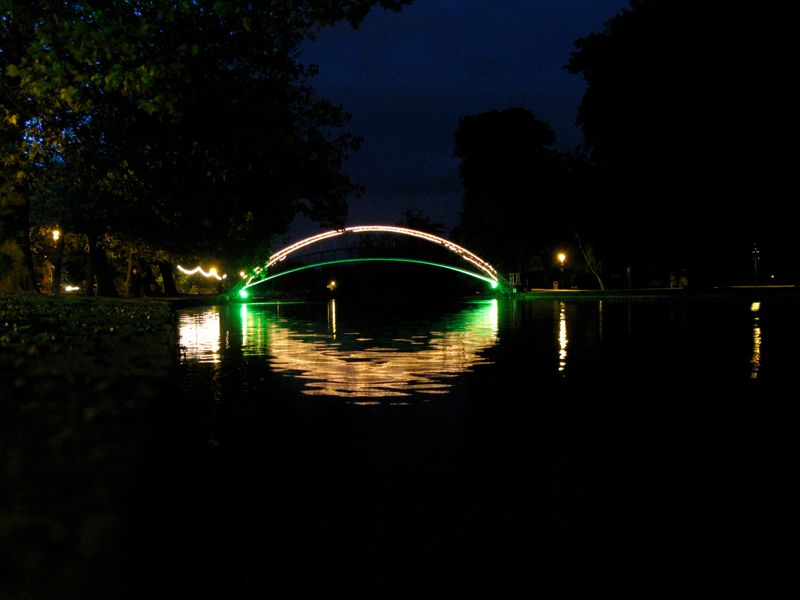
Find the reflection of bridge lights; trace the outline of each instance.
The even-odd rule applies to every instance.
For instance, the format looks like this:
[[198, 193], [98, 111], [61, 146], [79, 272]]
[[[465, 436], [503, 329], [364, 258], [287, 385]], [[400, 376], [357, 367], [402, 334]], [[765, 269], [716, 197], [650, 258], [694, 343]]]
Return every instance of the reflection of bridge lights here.
[[[245, 324], [248, 322], [248, 306], [246, 303], [242, 305], [240, 311], [240, 318], [242, 323]], [[248, 328], [243, 325], [242, 330], [242, 346], [247, 347], [248, 343], [247, 336], [248, 332]]]
[[393, 339], [376, 339], [360, 333], [337, 327], [336, 301], [332, 300], [328, 303], [327, 329], [309, 328], [306, 323], [296, 324], [253, 304], [241, 311], [243, 355], [268, 355], [273, 371], [290, 374], [304, 382], [303, 394], [352, 397], [357, 403], [370, 402], [368, 398], [408, 396], [413, 393], [432, 394], [446, 394], [452, 384], [447, 380], [477, 365], [487, 363], [481, 352], [497, 342], [498, 320], [498, 305], [496, 300], [480, 304], [432, 325], [434, 329], [425, 329], [426, 334]]

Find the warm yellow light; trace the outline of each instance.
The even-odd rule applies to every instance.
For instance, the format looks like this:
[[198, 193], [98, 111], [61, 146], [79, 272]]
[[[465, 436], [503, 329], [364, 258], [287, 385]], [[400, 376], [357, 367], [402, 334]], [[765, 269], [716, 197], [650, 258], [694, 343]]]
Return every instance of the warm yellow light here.
[[199, 266], [193, 269], [186, 269], [180, 265], [176, 265], [176, 268], [183, 273], [189, 275], [195, 274], [199, 272], [202, 275], [207, 278], [211, 278], [212, 277], [218, 280], [224, 279], [217, 273], [217, 269], [213, 266], [209, 271], [205, 271]]
[[61, 234], [60, 230], [56, 229], [55, 229], [53, 230], [52, 231], [52, 235], [54, 242], [57, 242], [59, 239]]
[[753, 301], [750, 308], [752, 312], [758, 312], [760, 309], [760, 302], [756, 301], [754, 303]]
[[244, 271], [240, 271], [239, 274], [242, 279], [245, 279], [246, 277], [246, 273]]
[[331, 280], [327, 285], [327, 289], [331, 291], [332, 291], [337, 287], [337, 283], [335, 280]]
[[66, 292], [78, 291], [80, 289], [78, 286], [66, 285], [65, 288], [64, 288]]
[[[387, 347], [388, 339], [381, 340], [344, 333], [346, 341], [341, 344], [342, 329], [337, 326], [337, 305], [332, 298], [328, 304], [328, 329], [313, 329], [320, 335], [306, 336], [301, 331], [309, 332], [298, 320], [281, 318], [279, 312], [251, 305], [241, 310], [242, 352], [245, 356], [262, 356], [269, 352], [274, 358], [269, 367], [279, 373], [302, 373], [302, 394], [344, 397], [359, 405], [368, 405], [386, 397], [392, 403], [414, 394], [436, 395], [448, 393], [458, 375], [478, 365], [492, 363], [483, 352], [498, 343], [498, 303], [496, 299], [486, 302], [476, 302], [471, 307], [452, 315], [453, 320], [414, 335], [395, 340]], [[187, 356], [192, 356], [193, 350], [182, 336], [182, 343], [187, 345]]]
[[566, 259], [566, 254], [562, 252], [557, 255], [557, 257], [561, 265], [563, 266]]

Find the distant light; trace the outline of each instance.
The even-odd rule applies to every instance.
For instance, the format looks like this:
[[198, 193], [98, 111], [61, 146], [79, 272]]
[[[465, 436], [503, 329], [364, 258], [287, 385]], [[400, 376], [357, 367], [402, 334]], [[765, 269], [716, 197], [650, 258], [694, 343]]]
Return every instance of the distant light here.
[[240, 297], [244, 299], [248, 298], [249, 297], [249, 293], [245, 289], [241, 289], [239, 292]]
[[[496, 289], [498, 287], [498, 283], [495, 279], [495, 281], [491, 281], [490, 285], [492, 289]], [[517, 289], [513, 290], [516, 291], [516, 290]]]
[[557, 258], [560, 262], [563, 267], [563, 265], [566, 259], [566, 254], [562, 252], [557, 255]]
[[337, 287], [337, 283], [335, 280], [331, 280], [326, 286], [328, 290], [332, 291]]
[[220, 281], [224, 278], [218, 274], [216, 267], [212, 267], [209, 271], [204, 271], [199, 265], [193, 269], [186, 269], [180, 265], [177, 265], [176, 268], [183, 273], [188, 275], [192, 275], [198, 273], [202, 274], [204, 277], [209, 278], [213, 277]]
[[758, 312], [760, 309], [760, 302], [756, 301], [751, 304], [750, 310], [753, 312]]
[[239, 274], [242, 279], [245, 279], [246, 277], [246, 273], [244, 271], [240, 271]]
[[67, 292], [77, 291], [80, 289], [79, 286], [66, 285], [64, 289]]
[[61, 234], [60, 230], [56, 229], [55, 228], [52, 232], [53, 241], [56, 242], [59, 240]]

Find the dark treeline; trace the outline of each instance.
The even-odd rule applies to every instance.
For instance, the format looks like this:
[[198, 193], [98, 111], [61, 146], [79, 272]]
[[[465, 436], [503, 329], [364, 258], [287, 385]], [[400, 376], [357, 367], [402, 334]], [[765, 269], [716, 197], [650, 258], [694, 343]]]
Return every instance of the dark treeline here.
[[[309, 83], [315, 69], [299, 63], [299, 46], [322, 26], [345, 20], [356, 26], [374, 5], [398, 9], [409, 0], [292, 1], [279, 3], [197, 2], [4, 2], [0, 3], [0, 291], [35, 291], [34, 260], [47, 254], [55, 265], [51, 286], [58, 290], [62, 268], [84, 279], [87, 291], [114, 294], [121, 278], [129, 283], [134, 267], [168, 286], [174, 261], [256, 264], [298, 213], [328, 227], [345, 223], [348, 199], [361, 191], [340, 169], [361, 140], [341, 129], [348, 119], [343, 110], [315, 94]], [[463, 117], [454, 138], [464, 189], [462, 219], [454, 235], [509, 273], [523, 273], [529, 286], [549, 285], [557, 278], [570, 285], [619, 287], [687, 280], [693, 285], [797, 281], [789, 209], [798, 125], [798, 69], [791, 44], [797, 23], [795, 6], [787, 0], [742, 4], [673, 0], [632, 0], [629, 8], [610, 18], [603, 31], [578, 40], [565, 68], [588, 83], [577, 117], [586, 143], [574, 152], [558, 152], [551, 128], [526, 109], [512, 108]], [[555, 257], [561, 251], [568, 256], [563, 274]], [[48, 236], [56, 226], [63, 234], [57, 243]]]
[[[57, 226], [69, 243], [54, 251], [60, 259], [74, 248], [90, 253], [85, 266], [88, 291], [114, 292], [109, 258], [128, 259], [128, 280], [135, 262], [144, 269], [173, 260], [229, 260], [229, 264], [262, 257], [273, 236], [284, 232], [298, 212], [326, 226], [344, 223], [348, 200], [359, 188], [339, 171], [344, 158], [360, 144], [357, 138], [340, 130], [347, 118], [342, 109], [317, 96], [308, 83], [315, 70], [298, 62], [300, 44], [323, 26], [346, 20], [356, 27], [374, 5], [398, 9], [409, 0], [348, 0], [334, 3], [318, 0], [261, 3], [209, 0], [182, 2], [151, 0], [140, 2], [20, 2], [5, 0], [0, 5], [0, 291], [32, 291], [38, 286], [32, 271], [31, 244], [45, 246], [48, 232]], [[29, 239], [29, 225], [40, 226], [42, 235]]]
[[566, 68], [588, 82], [577, 119], [586, 143], [577, 153], [560, 153], [550, 149], [555, 140], [548, 126], [523, 109], [497, 111], [463, 118], [454, 139], [464, 187], [462, 220], [457, 234], [498, 259], [504, 270], [530, 273], [530, 285], [547, 285], [557, 269], [555, 255], [561, 248], [570, 252], [572, 284], [598, 283], [599, 274], [608, 286], [642, 285], [680, 281], [681, 274], [694, 285], [795, 282], [797, 275], [790, 212], [798, 129], [798, 69], [791, 46], [797, 24], [796, 9], [789, 1], [737, 4], [655, 0], [632, 1], [630, 7], [609, 19], [603, 32], [580, 38]]

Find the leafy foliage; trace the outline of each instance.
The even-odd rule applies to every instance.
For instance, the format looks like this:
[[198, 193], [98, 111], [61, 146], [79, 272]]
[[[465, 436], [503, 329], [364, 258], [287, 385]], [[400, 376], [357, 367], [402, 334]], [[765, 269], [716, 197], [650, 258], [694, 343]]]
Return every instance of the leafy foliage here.
[[272, 235], [284, 231], [298, 211], [328, 226], [342, 223], [347, 209], [346, 199], [359, 189], [338, 171], [346, 155], [358, 147], [358, 140], [349, 134], [330, 135], [347, 121], [343, 110], [316, 96], [308, 82], [315, 71], [298, 63], [297, 44], [321, 27], [344, 19], [356, 26], [374, 5], [398, 10], [407, 0], [354, 0], [332, 3], [320, 0], [243, 3], [232, 1], [45, 2], [28, 3], [5, 0], [0, 5], [0, 91], [2, 159], [6, 181], [33, 182], [39, 200], [60, 205], [58, 218], [90, 236], [112, 232], [177, 252], [232, 256], [240, 248], [268, 242]]

